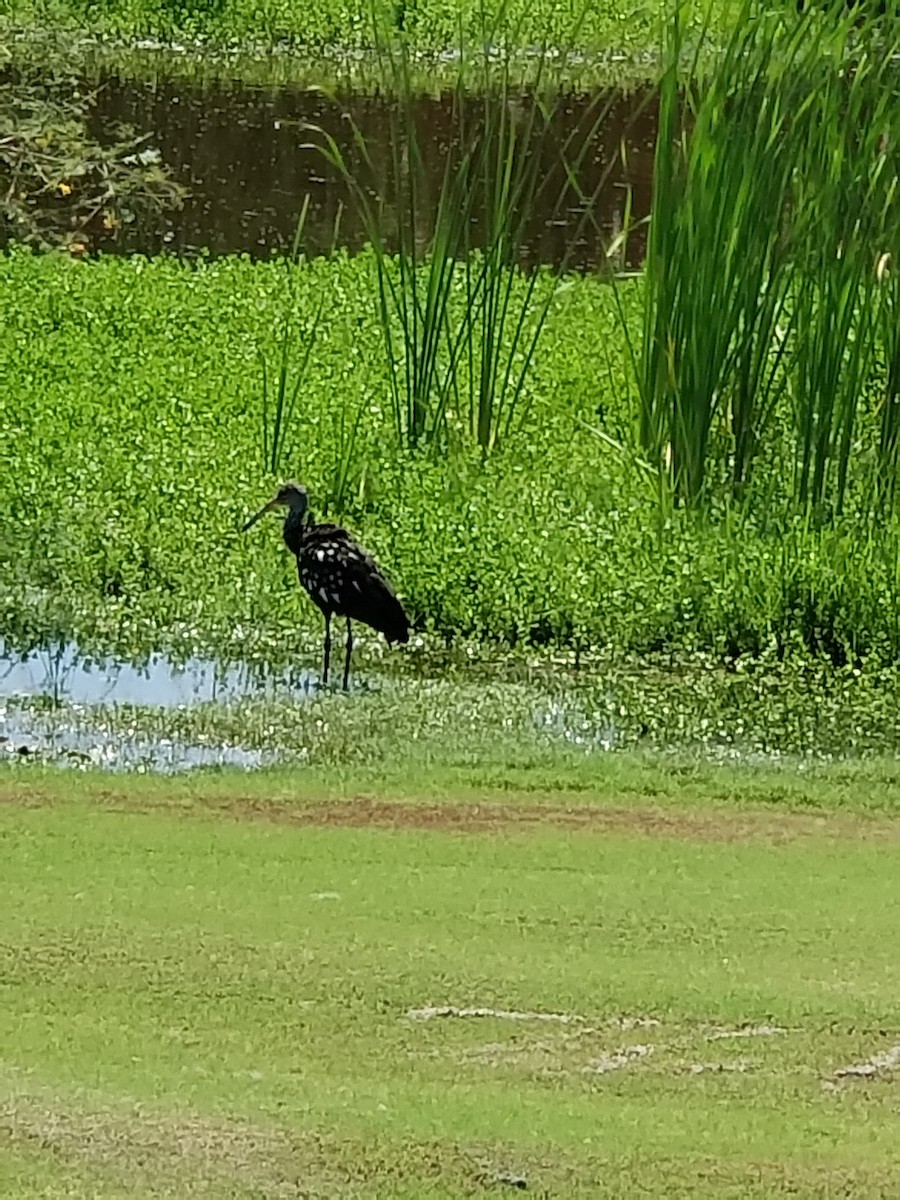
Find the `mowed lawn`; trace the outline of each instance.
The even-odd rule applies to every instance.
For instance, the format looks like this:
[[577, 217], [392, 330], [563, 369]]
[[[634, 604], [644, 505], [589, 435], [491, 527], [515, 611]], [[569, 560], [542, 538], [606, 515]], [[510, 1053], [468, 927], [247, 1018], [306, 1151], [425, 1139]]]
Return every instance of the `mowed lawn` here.
[[886, 816], [649, 808], [525, 801], [419, 805], [411, 801], [243, 802], [241, 782], [215, 785], [215, 809], [130, 801], [128, 780], [46, 794], [0, 780], [0, 1195], [15, 1197], [447, 1197], [512, 1191], [518, 1179], [536, 1196], [894, 1196], [900, 1194], [900, 885], [900, 823]]

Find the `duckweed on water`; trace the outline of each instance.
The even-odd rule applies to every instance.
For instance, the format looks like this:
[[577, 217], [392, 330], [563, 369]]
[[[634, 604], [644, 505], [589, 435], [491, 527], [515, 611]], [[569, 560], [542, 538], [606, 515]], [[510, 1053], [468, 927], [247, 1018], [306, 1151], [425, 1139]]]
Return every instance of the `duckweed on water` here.
[[[6, 0], [0, 11], [5, 38], [47, 32], [87, 35], [101, 49], [105, 42], [136, 43], [138, 52], [156, 41], [177, 48], [184, 59], [189, 51], [198, 61], [218, 52], [251, 73], [259, 73], [259, 61], [277, 51], [319, 60], [309, 70], [321, 79], [326, 55], [341, 73], [360, 70], [360, 56], [374, 53], [378, 36], [402, 31], [414, 52], [438, 59], [456, 57], [460, 43], [476, 46], [489, 43], [526, 51], [545, 46], [577, 49], [570, 74], [577, 77], [607, 75], [623, 60], [638, 64], [657, 49], [661, 23], [669, 7], [660, 0], [630, 0], [629, 5], [557, 5], [548, 0], [507, 0], [486, 4], [470, 0], [452, 7], [433, 0], [405, 0], [400, 6], [383, 0], [343, 0], [337, 5], [299, 5], [286, 0], [110, 0], [101, 6], [80, 0]], [[727, 23], [734, 9], [726, 0], [715, 0], [716, 22]], [[693, 3], [687, 6], [699, 26], [707, 6]], [[522, 75], [532, 73], [527, 56], [522, 58]], [[289, 76], [304, 67], [281, 66]], [[583, 58], [600, 60], [585, 69]], [[264, 77], [271, 79], [271, 62]]]

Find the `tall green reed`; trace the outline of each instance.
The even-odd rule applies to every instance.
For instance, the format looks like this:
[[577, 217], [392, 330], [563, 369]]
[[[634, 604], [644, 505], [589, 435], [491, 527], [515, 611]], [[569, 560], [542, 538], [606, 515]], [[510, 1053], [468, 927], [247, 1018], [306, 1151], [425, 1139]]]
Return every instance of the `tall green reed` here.
[[879, 407], [878, 453], [878, 471], [876, 509], [883, 511], [893, 509], [896, 501], [898, 472], [900, 468], [900, 278], [890, 259], [889, 252], [885, 251], [876, 267], [876, 275], [882, 284], [883, 291], [879, 311], [881, 326], [881, 343], [884, 360], [884, 386]]
[[800, 51], [796, 34], [780, 44], [745, 18], [731, 34], [709, 75], [702, 74], [697, 56], [685, 67], [679, 14], [675, 15], [660, 94], [660, 124], [654, 167], [654, 186], [646, 267], [646, 299], [640, 348], [634, 354], [640, 403], [639, 432], [642, 448], [651, 460], [664, 463], [675, 495], [689, 503], [700, 502], [716, 468], [726, 471], [731, 489], [739, 494], [754, 462], [775, 396], [779, 354], [771, 355], [772, 346], [782, 346], [788, 283], [782, 218], [786, 192], [794, 167], [784, 133], [791, 115], [783, 89], [771, 82], [781, 59], [786, 73]]
[[[321, 150], [346, 181], [375, 254], [378, 310], [385, 343], [395, 431], [401, 443], [414, 447], [433, 441], [442, 427], [445, 404], [461, 342], [460, 330], [452, 328], [449, 311], [465, 227], [471, 216], [471, 149], [449, 141], [434, 216], [418, 127], [419, 115], [408, 46], [403, 36], [383, 35], [376, 25], [379, 71], [391, 101], [385, 137], [372, 144], [351, 119], [355, 155], [349, 156], [329, 131], [315, 126]], [[462, 71], [450, 96], [453, 129], [465, 99]]]
[[[587, 193], [580, 185], [581, 169], [610, 110], [612, 95], [596, 92], [582, 108], [578, 123], [569, 122], [561, 80], [564, 63], [550, 71], [547, 51], [537, 56], [535, 72], [524, 94], [513, 87], [508, 56], [499, 63], [481, 59], [482, 132], [478, 142], [476, 187], [483, 217], [484, 237], [480, 255], [471, 242], [466, 246], [465, 271], [466, 295], [465, 358], [469, 432], [485, 452], [494, 448], [527, 413], [526, 394], [529, 372], [551, 310], [585, 228], [596, 227], [596, 203], [611, 170], [611, 163]], [[519, 267], [528, 254], [528, 240], [537, 214], [549, 225], [568, 225], [564, 251], [552, 265], [523, 274]], [[538, 286], [550, 276], [550, 286]]]
[[878, 439], [865, 402], [870, 392], [887, 392], [892, 385], [885, 368], [885, 346], [896, 342], [891, 316], [896, 316], [890, 289], [884, 286], [877, 264], [886, 250], [896, 244], [900, 221], [896, 212], [898, 198], [896, 152], [900, 123], [894, 111], [897, 101], [893, 48], [870, 41], [851, 44], [846, 21], [837, 21], [832, 46], [851, 67], [840, 71], [821, 60], [810, 73], [810, 98], [792, 135], [804, 171], [795, 178], [791, 206], [797, 211], [792, 283], [795, 318], [795, 347], [792, 376], [796, 445], [795, 497], [800, 506], [820, 515], [843, 510], [854, 454], [868, 474], [867, 456], [876, 460], [875, 494], [891, 488], [897, 465], [888, 440]]
[[[388, 361], [395, 429], [401, 444], [444, 446], [451, 432], [464, 435], [488, 454], [524, 416], [528, 376], [555, 294], [555, 287], [540, 287], [541, 274], [520, 272], [530, 223], [536, 211], [557, 217], [609, 104], [607, 97], [596, 96], [578, 127], [560, 138], [556, 117], [564, 102], [561, 86], [565, 55], [550, 72], [550, 52], [536, 54], [532, 75], [525, 85], [513, 83], [512, 59], [504, 50], [491, 54], [485, 47], [498, 42], [497, 24], [485, 25], [482, 48], [471, 57], [462, 46], [455, 86], [446, 101], [449, 108], [443, 167], [434, 197], [429, 191], [421, 100], [414, 88], [409, 46], [401, 34], [377, 38], [385, 88], [396, 100], [388, 119], [387, 178], [373, 196], [369, 181], [383, 175], [378, 150], [355, 128], [355, 148], [364, 172], [359, 172], [331, 135], [320, 129], [325, 155], [350, 185], [376, 255], [378, 305]], [[567, 250], [550, 274], [558, 280], [567, 268], [581, 231], [589, 223], [599, 186], [582, 203]]]
[[[896, 89], [890, 60], [897, 43], [895, 27], [882, 30], [879, 41], [857, 31], [839, 5], [806, 19], [746, 0], [736, 29], [714, 56], [686, 58], [677, 12], [668, 39], [666, 68], [660, 88], [660, 117], [646, 273], [646, 297], [640, 346], [631, 345], [639, 398], [638, 436], [646, 457], [662, 464], [676, 499], [698, 506], [723, 485], [733, 496], [743, 496], [763, 450], [770, 450], [785, 427], [785, 395], [790, 394], [788, 423], [795, 464], [792, 499], [802, 509], [842, 508], [861, 431], [857, 420], [887, 328], [877, 315], [892, 293], [878, 285], [874, 268], [879, 252], [895, 245], [896, 179], [885, 146], [898, 146]], [[880, 469], [887, 470], [893, 441], [887, 416]]]

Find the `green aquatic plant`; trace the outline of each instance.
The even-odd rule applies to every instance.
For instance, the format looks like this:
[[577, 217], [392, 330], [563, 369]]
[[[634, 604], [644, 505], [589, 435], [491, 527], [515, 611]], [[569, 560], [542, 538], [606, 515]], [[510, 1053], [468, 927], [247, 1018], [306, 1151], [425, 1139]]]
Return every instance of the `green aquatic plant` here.
[[[631, 0], [627, 11], [611, 5], [560, 5], [551, 0], [463, 0], [451, 6], [436, 0], [349, 0], [302, 6], [290, 0], [104, 0], [103, 5], [87, 0], [5, 0], [0, 11], [1, 43], [17, 43], [16, 52], [44, 58], [48, 43], [93, 62], [112, 62], [147, 75], [159, 69], [161, 48], [143, 43], [152, 39], [177, 46], [165, 69], [191, 76], [252, 79], [268, 86], [277, 82], [354, 83], [372, 91], [380, 83], [372, 62], [377, 56], [373, 9], [380, 29], [402, 31], [413, 51], [416, 81], [426, 88], [453, 84], [456, 73], [454, 55], [461, 39], [475, 45], [484, 29], [504, 21], [496, 40], [510, 51], [519, 81], [528, 77], [533, 67], [531, 48], [541, 45], [578, 48], [566, 75], [577, 88], [647, 77], [656, 69], [660, 0]], [[733, 5], [723, 0], [717, 7], [717, 22], [726, 29], [733, 20]]]
[[890, 293], [878, 286], [876, 266], [880, 253], [896, 244], [894, 148], [900, 136], [892, 62], [900, 33], [889, 23], [877, 38], [855, 32], [853, 18], [837, 8], [802, 19], [748, 0], [741, 20], [716, 57], [686, 59], [680, 12], [675, 13], [668, 40], [668, 63], [662, 83], [642, 336], [633, 353], [640, 404], [638, 435], [645, 456], [662, 465], [676, 498], [691, 506], [705, 505], [721, 486], [740, 498], [752, 480], [760, 454], [784, 437], [785, 395], [791, 395], [794, 476], [791, 499], [801, 510], [840, 511], [845, 499], [852, 455], [864, 452], [855, 435], [872, 433], [857, 420], [882, 348], [883, 328], [878, 314]]
[[[403, 36], [383, 36], [378, 41], [385, 91], [392, 97], [385, 136], [374, 146], [356, 126], [353, 157], [341, 149], [333, 135], [318, 129], [324, 154], [349, 184], [376, 256], [378, 308], [389, 369], [396, 434], [401, 445], [443, 447], [452, 435], [470, 440], [487, 456], [526, 416], [530, 369], [556, 293], [540, 281], [562, 279], [583, 230], [594, 221], [594, 208], [605, 174], [590, 196], [576, 193], [574, 181], [608, 110], [609, 96], [600, 92], [589, 101], [576, 128], [561, 134], [566, 56], [557, 61], [546, 46], [535, 52], [532, 72], [523, 86], [516, 86], [511, 54], [485, 50], [495, 42], [496, 26], [484, 27], [478, 51], [462, 47], [443, 147], [444, 163], [436, 196], [429, 192], [420, 95], [415, 91], [410, 45]], [[530, 271], [521, 287], [517, 280], [535, 214], [557, 220], [577, 194], [582, 212], [572, 223], [566, 252], [549, 272]], [[461, 305], [455, 279], [465, 278], [465, 300]]]
[[[269, 486], [260, 476], [260, 349], [277, 362], [287, 269], [295, 271], [296, 328], [307, 327], [327, 291], [322, 326], [290, 424], [290, 449], [280, 468], [307, 483], [316, 513], [340, 513], [338, 469], [346, 482], [343, 505], [360, 540], [389, 570], [400, 594], [423, 619], [427, 644], [466, 642], [523, 656], [579, 653], [586, 663], [600, 649], [659, 655], [825, 655], [836, 661], [894, 661], [900, 654], [899, 526], [890, 512], [875, 520], [864, 503], [879, 477], [875, 454], [848, 477], [845, 510], [828, 522], [790, 517], [788, 452], [760, 457], [755, 479], [770, 490], [770, 505], [713, 506], [706, 516], [676, 507], [660, 516], [652, 473], [585, 427], [597, 428], [624, 447], [633, 413], [631, 394], [618, 383], [627, 370], [626, 348], [617, 337], [617, 302], [639, 330], [644, 284], [638, 279], [613, 290], [595, 277], [573, 278], [564, 305], [553, 306], [531, 372], [537, 407], [526, 431], [484, 462], [477, 446], [448, 455], [398, 454], [380, 324], [372, 302], [373, 250], [285, 264], [226, 257], [190, 264], [167, 257], [77, 261], [19, 251], [0, 256], [0, 290], [6, 299], [0, 333], [0, 371], [5, 381], [0, 430], [7, 469], [1, 472], [0, 631], [20, 646], [73, 637], [89, 649], [207, 651], [257, 660], [299, 661], [317, 653], [320, 630], [315, 610], [298, 596], [295, 573], [275, 534], [250, 540], [237, 535], [247, 511], [264, 500]], [[875, 392], [861, 412], [860, 432], [875, 445], [885, 416]], [[789, 407], [778, 415], [791, 449], [793, 420]], [[611, 369], [597, 373], [605, 349]]]

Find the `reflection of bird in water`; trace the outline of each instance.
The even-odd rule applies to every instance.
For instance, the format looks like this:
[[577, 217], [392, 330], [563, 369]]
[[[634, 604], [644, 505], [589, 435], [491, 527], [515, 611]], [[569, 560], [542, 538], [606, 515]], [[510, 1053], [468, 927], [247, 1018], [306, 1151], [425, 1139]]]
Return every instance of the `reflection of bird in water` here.
[[284, 542], [296, 557], [300, 582], [325, 617], [325, 633], [323, 683], [327, 683], [331, 646], [330, 621], [333, 614], [347, 618], [347, 635], [343, 688], [347, 690], [352, 649], [352, 620], [361, 621], [383, 634], [389, 643], [408, 643], [410, 623], [398, 598], [374, 561], [342, 527], [331, 524], [314, 524], [308, 509], [307, 489], [296, 483], [287, 481], [269, 502], [243, 526], [244, 532], [268, 512], [282, 506], [288, 508], [283, 530]]

